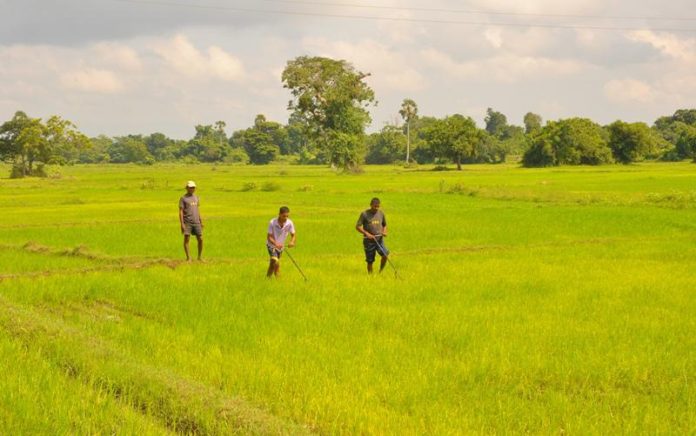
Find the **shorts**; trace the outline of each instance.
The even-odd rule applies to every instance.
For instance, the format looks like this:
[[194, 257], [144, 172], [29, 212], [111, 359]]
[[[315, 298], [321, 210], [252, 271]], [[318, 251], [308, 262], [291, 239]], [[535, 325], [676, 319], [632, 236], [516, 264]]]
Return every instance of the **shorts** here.
[[366, 259], [365, 257], [366, 262], [372, 264], [375, 260], [377, 252], [382, 257], [389, 255], [389, 251], [384, 243], [384, 239], [382, 237], [378, 237], [377, 240], [379, 244], [374, 240], [366, 238], [363, 239], [363, 243]]
[[202, 225], [200, 224], [186, 224], [185, 222], [184, 227], [184, 235], [188, 236], [193, 235], [199, 237], [203, 236], [202, 235]]
[[277, 249], [277, 248], [266, 245], [267, 250], [271, 260], [279, 260], [282, 255], [282, 250]]

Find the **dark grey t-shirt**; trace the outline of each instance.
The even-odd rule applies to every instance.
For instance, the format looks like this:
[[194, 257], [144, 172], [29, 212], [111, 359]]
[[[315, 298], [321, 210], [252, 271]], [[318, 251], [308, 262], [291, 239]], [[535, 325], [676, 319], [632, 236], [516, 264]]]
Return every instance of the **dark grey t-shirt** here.
[[380, 210], [374, 213], [371, 209], [367, 209], [367, 210], [361, 213], [356, 225], [357, 226], [362, 225], [363, 229], [373, 235], [381, 235], [383, 227], [386, 227], [387, 225], [386, 219], [384, 213]]
[[188, 195], [188, 194], [181, 197], [179, 203], [179, 208], [183, 210], [183, 218], [184, 224], [200, 224], [201, 222], [199, 212], [199, 198], [195, 195]]

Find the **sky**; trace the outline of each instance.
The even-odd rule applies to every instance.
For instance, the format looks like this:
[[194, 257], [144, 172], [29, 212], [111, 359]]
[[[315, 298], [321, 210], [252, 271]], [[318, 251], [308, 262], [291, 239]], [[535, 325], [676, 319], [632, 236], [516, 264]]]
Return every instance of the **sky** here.
[[404, 98], [415, 99], [420, 114], [440, 117], [457, 113], [472, 117], [481, 128], [488, 107], [506, 114], [509, 123], [521, 125], [524, 114], [531, 111], [549, 120], [578, 116], [606, 124], [618, 119], [651, 123], [659, 116], [672, 114], [677, 108], [696, 108], [696, 3], [692, 0], [565, 0], [470, 0], [17, 0], [0, 0], [0, 122], [11, 118], [18, 109], [33, 117], [63, 116], [89, 136], [163, 133], [178, 140], [193, 137], [196, 125], [225, 121], [228, 133], [251, 126], [257, 113], [283, 123], [287, 122], [290, 92], [282, 87], [281, 74], [288, 61], [302, 55], [323, 56], [349, 61], [358, 71], [370, 73], [368, 83], [376, 93], [377, 105], [370, 109], [373, 122], [367, 131], [377, 131], [387, 124], [400, 122], [398, 111]]

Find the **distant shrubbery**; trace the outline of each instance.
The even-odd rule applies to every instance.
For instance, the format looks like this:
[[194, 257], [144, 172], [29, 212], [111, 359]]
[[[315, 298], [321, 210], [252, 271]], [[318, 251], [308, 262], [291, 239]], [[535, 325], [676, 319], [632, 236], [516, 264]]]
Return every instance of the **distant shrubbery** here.
[[529, 136], [530, 147], [523, 156], [523, 165], [528, 166], [549, 166], [567, 164], [575, 165], [580, 164], [596, 165], [606, 163], [617, 162], [626, 164], [647, 159], [680, 160], [691, 158], [696, 162], [696, 109], [678, 110], [672, 117], [660, 117], [651, 129], [646, 123], [628, 123], [618, 120], [605, 128], [587, 119], [574, 118], [550, 122]]
[[[20, 112], [0, 126], [0, 159], [11, 164], [11, 177], [46, 176], [45, 164], [103, 163], [128, 163], [151, 164], [158, 162], [217, 162], [261, 165], [276, 161], [305, 164], [330, 164], [356, 168], [356, 163], [404, 165], [408, 145], [410, 162], [424, 164], [443, 164], [492, 163], [517, 160], [530, 167], [565, 165], [596, 165], [615, 162], [625, 164], [650, 159], [673, 160], [696, 159], [696, 109], [682, 109], [669, 116], [659, 118], [652, 127], [644, 123], [627, 123], [620, 120], [604, 127], [586, 118], [571, 118], [543, 123], [539, 115], [528, 113], [524, 118], [525, 128], [508, 124], [504, 114], [488, 109], [485, 128], [478, 128], [473, 119], [456, 114], [439, 119], [411, 114], [403, 125], [387, 125], [380, 132], [365, 135], [330, 130], [323, 138], [321, 146], [308, 132], [308, 126], [294, 114], [287, 126], [269, 120], [258, 114], [252, 127], [235, 132], [228, 138], [224, 122], [195, 126], [195, 135], [189, 140], [172, 139], [161, 133], [130, 135], [111, 138], [104, 135], [89, 139], [70, 122], [54, 115], [45, 122]], [[413, 100], [408, 100], [411, 110], [417, 109]]]

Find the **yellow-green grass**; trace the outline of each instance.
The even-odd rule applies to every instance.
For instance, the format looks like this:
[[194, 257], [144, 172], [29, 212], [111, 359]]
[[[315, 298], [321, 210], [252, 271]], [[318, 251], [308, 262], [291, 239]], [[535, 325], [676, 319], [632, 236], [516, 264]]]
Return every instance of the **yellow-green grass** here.
[[[131, 432], [404, 434], [511, 433], [683, 434], [696, 431], [693, 384], [696, 364], [696, 165], [683, 163], [588, 168], [522, 169], [511, 165], [466, 167], [461, 173], [370, 166], [360, 175], [338, 174], [320, 167], [160, 166], [64, 167], [61, 179], [0, 180], [5, 214], [0, 260], [0, 346], [11, 357], [0, 382], [6, 389], [0, 408], [0, 426], [47, 433]], [[375, 194], [382, 198], [391, 233], [387, 240], [399, 272], [366, 277], [359, 235], [353, 230], [357, 216]], [[310, 279], [306, 284], [285, 258], [280, 281], [264, 278], [267, 258], [263, 245], [267, 221], [286, 203], [299, 231], [294, 256]], [[206, 263], [183, 264], [176, 206], [185, 180], [197, 180], [205, 223]], [[36, 405], [60, 402], [51, 413]], [[278, 190], [260, 191], [270, 181], [280, 184]], [[252, 181], [260, 189], [242, 191]], [[25, 398], [15, 406], [8, 398]]]

